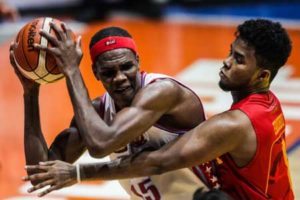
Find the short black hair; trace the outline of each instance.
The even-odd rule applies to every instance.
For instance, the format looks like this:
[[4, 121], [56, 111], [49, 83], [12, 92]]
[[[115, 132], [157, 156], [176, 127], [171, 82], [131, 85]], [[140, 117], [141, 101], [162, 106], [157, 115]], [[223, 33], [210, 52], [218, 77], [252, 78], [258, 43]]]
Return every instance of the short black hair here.
[[117, 27], [111, 26], [113, 27], [109, 27], [102, 29], [95, 33], [91, 39], [89, 46], [90, 50], [91, 49], [93, 45], [102, 39], [111, 36], [120, 36], [132, 38], [132, 37], [126, 30], [119, 27]]
[[257, 64], [260, 67], [271, 71], [271, 75], [270, 82], [275, 77], [280, 67], [284, 65], [290, 55], [292, 47], [292, 43], [286, 30], [282, 27], [280, 23], [265, 19], [252, 19], [246, 21], [242, 24], [238, 26], [235, 35], [236, 37], [241, 39], [247, 43], [250, 47], [254, 47]]

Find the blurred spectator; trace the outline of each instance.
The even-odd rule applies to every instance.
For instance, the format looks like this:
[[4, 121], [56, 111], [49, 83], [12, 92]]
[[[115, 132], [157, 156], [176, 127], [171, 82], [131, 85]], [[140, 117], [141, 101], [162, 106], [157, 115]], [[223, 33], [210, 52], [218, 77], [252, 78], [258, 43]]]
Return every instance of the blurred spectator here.
[[3, 0], [0, 0], [0, 22], [2, 22], [4, 20], [10, 20], [15, 21], [19, 18], [19, 14], [17, 9], [7, 4], [8, 3]]

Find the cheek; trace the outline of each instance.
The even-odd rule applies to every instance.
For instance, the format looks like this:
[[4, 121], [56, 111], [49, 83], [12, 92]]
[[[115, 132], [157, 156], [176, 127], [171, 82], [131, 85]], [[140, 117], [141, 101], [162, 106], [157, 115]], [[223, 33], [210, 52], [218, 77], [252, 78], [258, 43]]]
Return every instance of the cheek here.
[[135, 86], [136, 84], [136, 78], [134, 77], [128, 77], [129, 81], [132, 86]]
[[104, 88], [108, 91], [110, 89], [111, 85], [109, 80], [104, 78], [100, 78], [100, 80]]
[[135, 84], [137, 80], [138, 75], [138, 71], [137, 70], [133, 70], [135, 71], [131, 71], [130, 73], [127, 73], [127, 78], [128, 78], [130, 82]]
[[248, 81], [250, 76], [249, 72], [241, 68], [237, 68], [236, 70], [232, 70], [229, 72], [229, 76], [232, 83], [243, 83]]
[[236, 72], [234, 75], [234, 79], [233, 79], [235, 83], [243, 84], [247, 83], [251, 80], [251, 76], [250, 76], [249, 72], [241, 71], [243, 72]]

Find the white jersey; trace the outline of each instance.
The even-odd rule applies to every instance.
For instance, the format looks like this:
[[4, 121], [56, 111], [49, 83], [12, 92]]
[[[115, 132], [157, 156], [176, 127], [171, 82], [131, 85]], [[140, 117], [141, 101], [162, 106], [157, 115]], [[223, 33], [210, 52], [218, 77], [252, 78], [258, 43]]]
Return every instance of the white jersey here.
[[[192, 199], [194, 191], [200, 187], [205, 187], [203, 183], [194, 174], [191, 170], [186, 168], [169, 172], [164, 174], [146, 177], [129, 179], [123, 179], [118, 181], [127, 192], [133, 200], [137, 199], [152, 200], [181, 200], [183, 199], [188, 200]], [[165, 144], [171, 141], [187, 130], [179, 131], [169, 130], [157, 124], [155, 124], [140, 137], [120, 150], [110, 155], [111, 160], [124, 156], [130, 155], [141, 151], [147, 148], [158, 149]], [[100, 107], [102, 117], [107, 124], [111, 124], [116, 114], [115, 104], [113, 100], [107, 92], [102, 97]], [[164, 79], [166, 78], [174, 80], [170, 77], [160, 74], [151, 74], [141, 73], [142, 87], [144, 87], [158, 79]]]

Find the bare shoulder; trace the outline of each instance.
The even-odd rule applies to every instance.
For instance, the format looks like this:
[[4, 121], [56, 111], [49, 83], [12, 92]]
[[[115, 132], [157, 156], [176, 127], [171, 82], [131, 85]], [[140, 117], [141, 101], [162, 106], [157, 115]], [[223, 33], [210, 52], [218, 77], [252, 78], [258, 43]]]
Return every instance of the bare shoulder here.
[[[152, 83], [148, 85], [142, 90], [153, 93], [159, 93], [160, 95], [164, 95], [166, 96], [170, 94], [175, 95], [180, 95], [182, 88], [180, 85], [180, 84], [173, 80], [168, 78], [164, 78], [166, 79], [159, 79]], [[162, 92], [164, 93], [161, 93]]]
[[233, 110], [229, 111], [226, 111], [212, 117], [210, 121], [213, 123], [217, 122], [216, 125], [217, 125], [221, 128], [227, 128], [223, 130], [227, 130], [230, 132], [235, 132], [242, 133], [242, 132], [250, 127], [252, 127], [251, 122], [248, 117], [245, 113], [239, 110]]
[[133, 103], [133, 105], [146, 105], [156, 104], [157, 106], [161, 105], [165, 105], [167, 104], [171, 105], [175, 103], [179, 100], [182, 93], [182, 89], [180, 85], [174, 81], [170, 79], [160, 79], [148, 85], [140, 90], [135, 97]]
[[257, 144], [255, 131], [250, 120], [246, 114], [240, 110], [235, 110], [229, 111], [223, 113], [218, 116], [224, 125], [225, 126], [221, 128], [224, 134], [223, 136], [223, 140], [227, 140], [228, 142], [227, 146], [229, 147], [227, 150], [231, 155], [233, 159], [238, 166], [245, 166], [253, 157], [256, 151]]
[[211, 138], [207, 141], [211, 141], [218, 144], [226, 149], [226, 152], [230, 152], [236, 150], [245, 138], [249, 136], [249, 131], [253, 130], [251, 123], [249, 119], [246, 114], [239, 110], [234, 110], [230, 111], [226, 111], [212, 117], [200, 125], [198, 132], [201, 138], [201, 130], [204, 130], [205, 133], [207, 133], [204, 137]]

